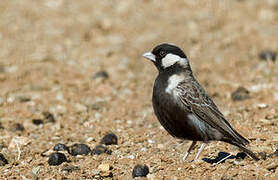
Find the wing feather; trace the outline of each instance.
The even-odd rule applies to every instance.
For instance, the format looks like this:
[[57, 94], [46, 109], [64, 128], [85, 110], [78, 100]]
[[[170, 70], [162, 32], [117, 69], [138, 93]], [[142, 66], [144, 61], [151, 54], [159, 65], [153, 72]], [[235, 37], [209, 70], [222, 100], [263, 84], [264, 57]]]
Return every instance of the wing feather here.
[[197, 81], [193, 81], [192, 83], [187, 83], [186, 81], [182, 81], [184, 82], [179, 83], [175, 90], [176, 90], [178, 97], [184, 106], [197, 116], [199, 120], [204, 122], [208, 124], [212, 127], [216, 129], [220, 132], [227, 137], [231, 137], [232, 138], [237, 142], [244, 145], [250, 143], [245, 138], [235, 131], [229, 123], [225, 118], [223, 114], [222, 114], [214, 103]]

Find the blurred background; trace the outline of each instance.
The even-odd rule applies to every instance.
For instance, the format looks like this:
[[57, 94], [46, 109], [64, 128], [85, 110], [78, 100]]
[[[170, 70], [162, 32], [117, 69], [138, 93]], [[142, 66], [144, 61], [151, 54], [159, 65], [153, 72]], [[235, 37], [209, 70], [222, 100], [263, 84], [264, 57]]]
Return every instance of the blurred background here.
[[[152, 86], [157, 73], [153, 64], [142, 58], [142, 54], [162, 42], [170, 42], [176, 44], [183, 49], [189, 58], [196, 77], [216, 102], [223, 113], [237, 130], [252, 140], [252, 150], [270, 154], [278, 148], [277, 120], [278, 116], [278, 75], [276, 55], [278, 48], [278, 0], [224, 0], [220, 1], [212, 0], [165, 1], [155, 0], [132, 0], [128, 1], [112, 0], [107, 1], [87, 0], [80, 1], [68, 0], [0, 0], [0, 120], [1, 124], [0, 135], [0, 150], [8, 160], [9, 164], [0, 168], [1, 177], [48, 177], [60, 178], [93, 177], [101, 172], [95, 171], [100, 163], [107, 162], [114, 168], [110, 171], [115, 178], [130, 177], [133, 165], [143, 163], [149, 165], [151, 177], [156, 178], [175, 177], [180, 178], [187, 174], [189, 179], [210, 175], [213, 179], [224, 177], [247, 177], [272, 178], [276, 176], [275, 171], [266, 169], [275, 159], [260, 163], [258, 168], [253, 163], [243, 162], [247, 171], [238, 166], [232, 167], [227, 164], [219, 165], [224, 169], [231, 168], [230, 174], [211, 168], [209, 164], [200, 164], [198, 169], [180, 161], [189, 144], [177, 145], [178, 141], [168, 135], [162, 128], [153, 114], [151, 102]], [[79, 170], [63, 173], [63, 169], [47, 165], [47, 158], [40, 155], [44, 151], [50, 149], [57, 143], [73, 144], [77, 142], [87, 143], [92, 149], [106, 132], [113, 132], [118, 135], [119, 141], [118, 145], [109, 148], [114, 152], [109, 156], [97, 156], [74, 159], [68, 166], [78, 166]], [[213, 143], [204, 151], [204, 156], [216, 155], [220, 151], [237, 152], [236, 148], [220, 143]], [[46, 111], [55, 117], [55, 122], [47, 122], [43, 120]], [[22, 152], [20, 159], [17, 158], [18, 150], [12, 143], [16, 137]], [[41, 119], [43, 123], [34, 123], [33, 119]], [[39, 166], [37, 174], [32, 171]]]

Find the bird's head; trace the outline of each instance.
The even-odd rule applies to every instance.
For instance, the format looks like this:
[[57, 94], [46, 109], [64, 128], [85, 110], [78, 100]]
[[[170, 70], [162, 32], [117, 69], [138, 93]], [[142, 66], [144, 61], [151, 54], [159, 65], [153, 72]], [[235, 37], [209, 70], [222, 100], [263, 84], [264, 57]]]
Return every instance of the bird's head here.
[[144, 57], [147, 59], [151, 60], [155, 65], [159, 71], [159, 72], [163, 72], [163, 71], [172, 67], [180, 68], [187, 69], [185, 68], [190, 68], [189, 63], [187, 57], [183, 51], [178, 47], [176, 45], [167, 43], [163, 43], [155, 47], [152, 51], [144, 53], [143, 56]]

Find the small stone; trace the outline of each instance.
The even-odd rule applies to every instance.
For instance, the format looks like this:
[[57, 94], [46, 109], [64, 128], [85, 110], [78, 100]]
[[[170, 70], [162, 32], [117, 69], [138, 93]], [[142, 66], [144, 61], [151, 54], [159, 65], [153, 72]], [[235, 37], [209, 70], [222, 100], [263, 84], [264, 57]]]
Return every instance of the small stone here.
[[270, 60], [274, 62], [276, 59], [276, 53], [270, 50], [265, 50], [263, 51], [259, 54], [259, 58], [262, 60]]
[[260, 159], [266, 160], [267, 156], [267, 153], [265, 152], [259, 152], [258, 155], [262, 158]]
[[8, 160], [6, 159], [2, 153], [0, 153], [0, 166], [6, 166], [4, 165], [8, 164]]
[[112, 153], [113, 152], [106, 147], [102, 145], [98, 145], [92, 150], [92, 154], [96, 154], [99, 155], [103, 153], [105, 153], [111, 155]]
[[236, 159], [244, 159], [247, 155], [247, 154], [243, 152], [239, 152], [238, 154], [237, 152]]
[[141, 165], [137, 164], [134, 168], [132, 172], [132, 176], [133, 178], [138, 177], [146, 177], [149, 172], [149, 170], [148, 166], [144, 165]]
[[268, 107], [268, 105], [263, 103], [257, 105], [259, 109], [264, 109]]
[[38, 175], [40, 168], [40, 166], [36, 166], [38, 167], [34, 167], [32, 170], [32, 172], [36, 177]]
[[108, 79], [109, 77], [109, 76], [107, 72], [102, 70], [102, 71], [97, 72], [93, 77], [93, 79], [99, 79], [97, 78]]
[[136, 158], [135, 157], [134, 155], [128, 155], [127, 158], [132, 159]]
[[73, 155], [71, 156], [84, 155], [88, 155], [91, 151], [90, 147], [85, 144], [75, 144], [69, 147], [69, 154]]
[[23, 103], [24, 102], [28, 102], [32, 99], [30, 97], [20, 96], [16, 97], [16, 98], [18, 101]]
[[233, 101], [239, 101], [243, 100], [251, 98], [250, 97], [249, 92], [246, 88], [242, 87], [240, 87], [235, 91], [233, 92], [231, 96]]
[[159, 144], [158, 143], [157, 148], [162, 149], [164, 148], [164, 145], [163, 144]]
[[[146, 179], [155, 180], [156, 178], [154, 174], [149, 174], [146, 176], [148, 178]], [[174, 179], [173, 177], [172, 179]], [[177, 177], [176, 179], [178, 179]]]
[[77, 166], [69, 165], [70, 164], [65, 164], [62, 169], [62, 171], [71, 172], [78, 170], [79, 170], [81, 169]]
[[110, 170], [111, 168], [112, 167], [108, 164], [100, 164], [98, 167], [99, 170], [103, 172], [106, 172]]
[[55, 151], [67, 151], [68, 149], [68, 148], [65, 144], [59, 143], [57, 144], [53, 147], [54, 152]]
[[78, 104], [75, 104], [76, 111], [79, 113], [84, 112], [88, 111], [87, 110], [87, 107], [85, 105], [77, 103]]
[[275, 171], [278, 166], [278, 163], [272, 163], [270, 164], [265, 168], [270, 171]]
[[51, 165], [56, 166], [62, 164], [62, 163], [67, 161], [67, 159], [65, 155], [63, 153], [55, 152], [56, 153], [52, 153], [49, 158], [48, 160], [48, 164]]
[[33, 119], [32, 122], [33, 124], [38, 126], [39, 125], [43, 124], [43, 120], [41, 119]]
[[19, 123], [15, 123], [11, 128], [11, 131], [24, 131], [25, 129], [23, 125]]
[[44, 117], [44, 118], [47, 122], [51, 122], [54, 123], [55, 121], [55, 119], [52, 113], [46, 111], [42, 113]]
[[118, 142], [118, 139], [116, 135], [113, 133], [108, 133], [110, 134], [106, 134], [101, 140], [101, 144], [110, 145], [114, 145], [115, 143], [115, 146]]
[[274, 157], [278, 157], [278, 149], [276, 149], [276, 151], [268, 155], [268, 157], [273, 158]]

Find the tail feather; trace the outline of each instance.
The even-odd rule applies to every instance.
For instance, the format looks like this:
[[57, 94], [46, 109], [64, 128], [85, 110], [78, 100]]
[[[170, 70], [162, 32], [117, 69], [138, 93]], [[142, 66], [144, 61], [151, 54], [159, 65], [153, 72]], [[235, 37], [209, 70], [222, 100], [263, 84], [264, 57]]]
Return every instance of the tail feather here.
[[246, 145], [249, 144], [249, 141], [241, 135], [236, 131], [234, 129], [234, 134], [237, 136], [234, 137], [236, 141], [240, 144]]
[[256, 153], [254, 153], [250, 150], [246, 148], [244, 144], [240, 144], [240, 143], [229, 140], [223, 140], [223, 141], [236, 146], [238, 147], [251, 157], [255, 160], [257, 161], [260, 160], [255, 154]]

